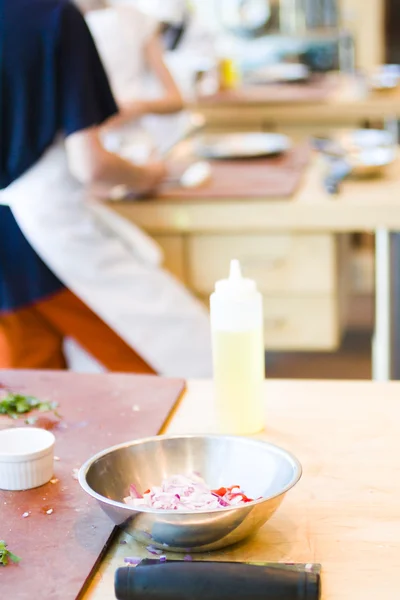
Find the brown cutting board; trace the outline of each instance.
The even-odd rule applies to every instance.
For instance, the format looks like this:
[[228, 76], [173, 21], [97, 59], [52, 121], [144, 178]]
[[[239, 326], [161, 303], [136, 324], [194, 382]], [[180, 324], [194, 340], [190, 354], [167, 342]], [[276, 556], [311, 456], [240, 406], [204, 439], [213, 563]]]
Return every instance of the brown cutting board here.
[[[52, 430], [56, 437], [55, 455], [61, 460], [55, 462], [55, 477], [58, 481], [30, 491], [22, 492], [0, 492], [0, 538], [8, 543], [9, 549], [21, 557], [20, 564], [0, 568], [0, 597], [9, 600], [75, 600], [78, 596], [113, 533], [114, 527], [95, 502], [84, 493], [72, 472], [94, 454], [112, 445], [159, 433], [185, 388], [183, 380], [169, 380], [148, 376], [118, 375], [85, 375], [62, 372], [0, 371], [0, 384], [13, 390], [45, 400], [58, 401], [62, 421], [44, 418], [38, 424]], [[0, 426], [15, 425], [15, 421], [0, 416]], [[21, 516], [29, 511], [27, 519]], [[52, 514], [45, 513], [52, 509]]]
[[[288, 152], [276, 157], [229, 160], [211, 160], [211, 176], [210, 181], [200, 187], [191, 189], [175, 186], [169, 186], [159, 191], [158, 197], [163, 199], [207, 201], [211, 199], [231, 200], [236, 199], [258, 199], [278, 198], [287, 199], [294, 195], [301, 182], [302, 177], [311, 157], [310, 144], [302, 144], [296, 146]], [[174, 165], [171, 170], [180, 168], [181, 172], [185, 169], [183, 165]]]

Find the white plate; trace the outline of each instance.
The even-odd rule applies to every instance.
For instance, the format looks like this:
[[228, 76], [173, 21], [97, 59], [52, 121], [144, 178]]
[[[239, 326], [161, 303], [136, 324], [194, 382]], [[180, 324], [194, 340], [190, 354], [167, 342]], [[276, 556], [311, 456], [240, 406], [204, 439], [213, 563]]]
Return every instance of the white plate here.
[[299, 63], [278, 63], [278, 64], [266, 66], [250, 72], [246, 78], [247, 83], [260, 84], [294, 82], [306, 81], [310, 77], [310, 72], [307, 66]]
[[267, 133], [259, 133], [247, 133], [208, 135], [203, 136], [197, 139], [195, 143], [195, 153], [202, 158], [213, 159], [248, 158], [280, 154], [287, 151], [291, 148], [291, 141], [287, 136], [279, 134]]

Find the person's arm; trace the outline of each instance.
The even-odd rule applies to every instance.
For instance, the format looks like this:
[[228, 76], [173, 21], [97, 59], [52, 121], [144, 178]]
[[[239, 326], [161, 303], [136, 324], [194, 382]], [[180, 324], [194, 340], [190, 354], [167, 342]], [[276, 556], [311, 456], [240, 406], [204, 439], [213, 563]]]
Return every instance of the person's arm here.
[[160, 40], [159, 31], [148, 40], [145, 46], [145, 59], [149, 69], [162, 85], [164, 93], [161, 97], [156, 99], [119, 101], [119, 114], [111, 118], [107, 123], [107, 127], [116, 127], [128, 122], [133, 121], [147, 114], [154, 114], [163, 115], [176, 113], [184, 109], [184, 102], [179, 89], [167, 66], [164, 61], [162, 44]]
[[164, 60], [162, 43], [161, 42], [159, 32], [158, 32], [150, 38], [145, 47], [145, 57], [149, 68], [157, 78], [163, 87], [164, 91], [164, 95], [162, 98], [148, 101], [148, 106], [149, 112], [157, 114], [175, 113], [181, 111], [184, 107], [184, 103], [183, 98], [175, 81]]
[[108, 152], [101, 143], [99, 136], [98, 127], [93, 127], [81, 130], [68, 136], [65, 141], [68, 163], [71, 174], [84, 185], [111, 187], [122, 185], [126, 186], [134, 193], [141, 194], [152, 190], [157, 187], [166, 176], [166, 168], [162, 162], [149, 163], [144, 166], [137, 166], [112, 153]]
[[166, 172], [164, 165], [160, 163], [153, 163], [143, 166], [136, 166], [120, 157], [107, 151], [100, 142], [99, 131], [104, 122], [118, 112], [104, 68], [101, 62], [96, 48], [85, 21], [75, 5], [69, 1], [63, 8], [57, 52], [57, 63], [60, 130], [64, 133], [68, 164], [72, 175], [83, 184], [110, 189], [117, 186], [125, 186], [132, 193], [142, 194], [153, 189], [160, 183]]

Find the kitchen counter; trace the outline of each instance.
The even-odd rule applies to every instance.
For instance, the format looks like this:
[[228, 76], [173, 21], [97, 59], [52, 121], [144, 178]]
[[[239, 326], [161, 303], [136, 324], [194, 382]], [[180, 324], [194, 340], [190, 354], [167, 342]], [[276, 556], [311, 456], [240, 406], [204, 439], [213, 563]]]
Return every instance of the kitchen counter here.
[[[397, 475], [400, 465], [400, 383], [345, 382], [337, 381], [275, 381], [265, 382], [266, 430], [259, 437], [277, 444], [293, 452], [303, 464], [303, 477], [297, 486], [287, 495], [278, 511], [254, 538], [237, 547], [195, 558], [203, 560], [318, 562], [322, 564], [323, 600], [392, 600], [397, 594], [397, 574], [400, 552], [400, 481]], [[189, 382], [187, 392], [166, 431], [171, 434], [216, 432], [213, 405], [212, 382]], [[83, 600], [108, 600], [113, 597], [113, 579], [115, 570], [123, 564], [123, 557], [148, 554], [122, 533], [108, 552], [85, 595]]]
[[159, 242], [165, 253], [165, 267], [206, 302], [216, 280], [225, 277], [230, 259], [234, 257], [241, 260], [246, 276], [256, 279], [266, 300], [265, 312], [266, 318], [265, 338], [267, 347], [276, 350], [334, 350], [339, 346], [346, 319], [346, 306], [348, 271], [348, 248], [345, 233], [370, 231], [376, 234], [376, 314], [374, 352], [374, 379], [385, 380], [399, 376], [397, 354], [400, 341], [395, 339], [400, 325], [396, 307], [400, 306], [395, 273], [396, 257], [396, 238], [392, 233], [400, 230], [400, 170], [398, 161], [392, 164], [383, 177], [370, 180], [350, 180], [345, 182], [338, 196], [329, 196], [323, 188], [321, 159], [314, 157], [303, 176], [301, 186], [290, 199], [250, 197], [236, 198], [149, 199], [145, 202], [128, 202], [109, 205], [120, 215], [134, 222]]
[[387, 119], [395, 119], [400, 117], [400, 88], [390, 91], [368, 91], [362, 80], [346, 74], [331, 74], [326, 77], [333, 79], [334, 84], [331, 92], [325, 100], [305, 102], [271, 102], [258, 100], [259, 92], [253, 96], [243, 93], [241, 99], [222, 99], [217, 96], [215, 100], [211, 98], [199, 99], [191, 105], [192, 110], [201, 113], [205, 118], [209, 128], [219, 130], [235, 128], [266, 130], [277, 130], [281, 131], [289, 126], [313, 128], [316, 133], [319, 128], [323, 130], [330, 126], [360, 126], [366, 121], [381, 121]]

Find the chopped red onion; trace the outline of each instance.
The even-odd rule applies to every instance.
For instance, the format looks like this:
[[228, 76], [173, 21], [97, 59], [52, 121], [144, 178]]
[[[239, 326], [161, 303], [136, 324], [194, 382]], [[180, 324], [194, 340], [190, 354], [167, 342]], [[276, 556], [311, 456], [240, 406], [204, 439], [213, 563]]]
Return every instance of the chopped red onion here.
[[146, 548], [148, 552], [154, 555], [162, 555], [162, 550], [158, 549], [151, 545], [150, 545], [146, 547]]
[[140, 557], [128, 557], [124, 558], [124, 563], [132, 565], [139, 565], [142, 560], [142, 558]]
[[124, 500], [128, 505], [140, 508], [142, 507], [160, 510], [181, 511], [208, 511], [223, 508], [241, 506], [251, 501], [241, 490], [237, 485], [230, 488], [222, 488], [216, 491], [211, 490], [206, 484], [196, 473], [190, 476], [176, 475], [168, 478], [163, 481], [160, 486], [154, 486], [146, 493], [141, 496], [136, 488], [133, 484], [130, 489], [130, 496]]
[[188, 554], [184, 556], [183, 560], [187, 562], [193, 561], [193, 559], [191, 555]]
[[166, 562], [167, 560], [167, 559], [166, 555], [161, 555], [159, 558], [160, 562]]
[[130, 494], [131, 498], [136, 499], [141, 499], [142, 497], [142, 496], [139, 492], [134, 484], [131, 484], [130, 487]]

